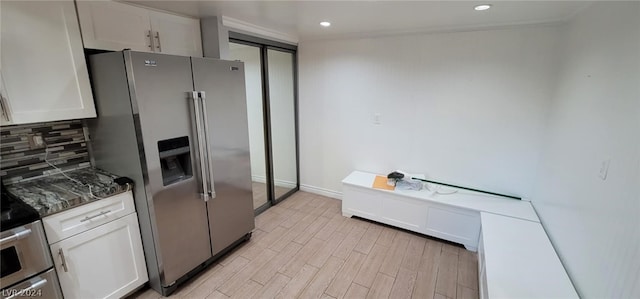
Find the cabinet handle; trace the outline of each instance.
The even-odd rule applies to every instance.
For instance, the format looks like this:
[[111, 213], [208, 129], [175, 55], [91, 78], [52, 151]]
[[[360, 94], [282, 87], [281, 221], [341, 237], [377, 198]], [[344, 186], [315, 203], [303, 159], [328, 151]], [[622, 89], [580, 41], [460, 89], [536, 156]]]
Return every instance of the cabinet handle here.
[[61, 258], [61, 265], [66, 273], [68, 270], [64, 254], [62, 248], [60, 248], [58, 252], [58, 254]]
[[157, 39], [157, 43], [156, 47], [158, 50], [158, 52], [162, 52], [161, 47], [160, 36], [158, 31], [156, 31], [156, 35], [155, 38]]
[[105, 215], [111, 212], [111, 210], [106, 210], [108, 211], [101, 211], [99, 214], [91, 216], [86, 216], [84, 219], [80, 220], [82, 222], [90, 220], [97, 217]]
[[0, 96], [0, 108], [2, 116], [7, 122], [10, 122], [11, 120], [9, 116], [8, 108], [8, 104], [6, 102], [5, 103], [6, 99], [1, 93]]
[[151, 52], [153, 49], [153, 39], [151, 30], [148, 30], [147, 33], [146, 37], [149, 39], [149, 43], [148, 47]]

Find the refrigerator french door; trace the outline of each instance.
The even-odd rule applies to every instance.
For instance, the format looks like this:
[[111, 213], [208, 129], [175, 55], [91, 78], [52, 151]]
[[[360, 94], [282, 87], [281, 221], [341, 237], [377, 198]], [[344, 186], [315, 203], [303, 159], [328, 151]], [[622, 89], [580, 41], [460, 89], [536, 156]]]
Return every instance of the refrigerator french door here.
[[[211, 146], [209, 158], [214, 170], [212, 174], [215, 187], [215, 197], [208, 201], [207, 209], [210, 219], [210, 232], [212, 241], [212, 250], [214, 255], [246, 233], [248, 227], [254, 228], [254, 214], [253, 210], [250, 155], [249, 146], [244, 67], [242, 62], [218, 60], [192, 57], [194, 89], [199, 91], [203, 107], [203, 115], [207, 115], [208, 126], [204, 125], [208, 133], [207, 138]], [[244, 200], [235, 200], [239, 198]]]
[[98, 118], [90, 123], [93, 150], [96, 166], [132, 178], [136, 185], [134, 192], [151, 286], [164, 295], [171, 293], [177, 285], [208, 265], [218, 255], [249, 237], [254, 227], [243, 63], [237, 62], [128, 51], [92, 55], [90, 58]]

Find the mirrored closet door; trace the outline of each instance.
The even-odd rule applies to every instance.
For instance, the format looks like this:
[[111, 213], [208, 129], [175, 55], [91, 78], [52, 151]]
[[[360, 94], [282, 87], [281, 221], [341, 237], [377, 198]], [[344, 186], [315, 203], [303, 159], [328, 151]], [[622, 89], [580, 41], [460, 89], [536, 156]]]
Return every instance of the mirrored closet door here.
[[294, 53], [271, 49], [267, 49], [267, 56], [269, 63], [268, 71], [269, 87], [270, 122], [273, 166], [273, 178], [275, 198], [278, 199], [292, 190], [297, 188], [298, 183], [297, 178], [296, 143], [296, 121], [294, 83]]
[[295, 46], [288, 45], [230, 32], [230, 59], [244, 61], [245, 68], [247, 103], [254, 204], [254, 208], [257, 214], [288, 197], [299, 189], [298, 147], [297, 142], [297, 105], [296, 50]]

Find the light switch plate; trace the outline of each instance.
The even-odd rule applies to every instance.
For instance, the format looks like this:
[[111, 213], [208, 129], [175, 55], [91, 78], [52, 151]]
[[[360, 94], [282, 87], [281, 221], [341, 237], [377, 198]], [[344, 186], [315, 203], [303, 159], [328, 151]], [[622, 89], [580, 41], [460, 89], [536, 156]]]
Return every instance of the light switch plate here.
[[381, 123], [381, 114], [379, 113], [374, 113], [373, 118], [373, 124], [380, 125]]

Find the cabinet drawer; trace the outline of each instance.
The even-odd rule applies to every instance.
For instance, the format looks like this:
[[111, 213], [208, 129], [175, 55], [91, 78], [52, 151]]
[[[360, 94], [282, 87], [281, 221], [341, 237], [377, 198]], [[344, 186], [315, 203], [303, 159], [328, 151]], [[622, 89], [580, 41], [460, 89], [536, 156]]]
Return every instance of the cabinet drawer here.
[[69, 237], [83, 232], [131, 213], [135, 211], [132, 194], [130, 191], [125, 193], [120, 194], [75, 208], [44, 218], [43, 221], [49, 244], [52, 244]]

